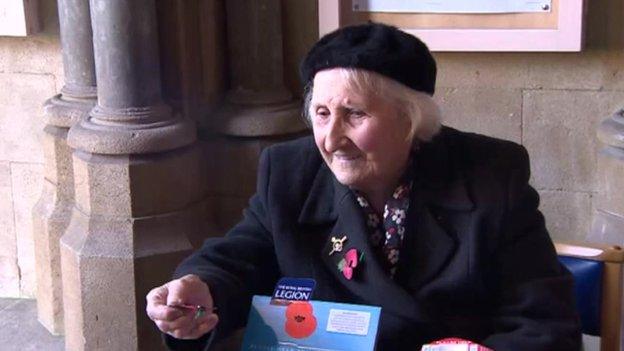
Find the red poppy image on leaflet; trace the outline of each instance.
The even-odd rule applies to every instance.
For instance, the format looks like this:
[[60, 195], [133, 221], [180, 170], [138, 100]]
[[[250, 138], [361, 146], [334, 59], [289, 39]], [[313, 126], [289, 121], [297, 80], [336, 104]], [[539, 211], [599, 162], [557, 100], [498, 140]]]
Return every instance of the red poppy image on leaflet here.
[[285, 330], [288, 335], [294, 338], [299, 339], [308, 337], [313, 334], [317, 326], [317, 322], [316, 318], [313, 314], [313, 307], [308, 301], [292, 301], [286, 309], [286, 315]]

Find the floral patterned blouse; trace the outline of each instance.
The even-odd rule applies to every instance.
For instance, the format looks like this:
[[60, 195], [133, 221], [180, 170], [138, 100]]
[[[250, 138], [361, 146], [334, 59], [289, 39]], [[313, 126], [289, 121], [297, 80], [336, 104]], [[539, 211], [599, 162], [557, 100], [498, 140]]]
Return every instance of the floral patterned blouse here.
[[366, 217], [367, 226], [369, 231], [369, 237], [372, 245], [385, 264], [390, 276], [394, 277], [399, 259], [400, 253], [405, 231], [406, 216], [409, 208], [412, 185], [412, 180], [403, 180], [395, 190], [391, 198], [388, 199], [384, 207], [383, 220], [379, 214], [375, 211], [362, 193], [354, 190], [356, 197], [358, 203], [363, 210]]

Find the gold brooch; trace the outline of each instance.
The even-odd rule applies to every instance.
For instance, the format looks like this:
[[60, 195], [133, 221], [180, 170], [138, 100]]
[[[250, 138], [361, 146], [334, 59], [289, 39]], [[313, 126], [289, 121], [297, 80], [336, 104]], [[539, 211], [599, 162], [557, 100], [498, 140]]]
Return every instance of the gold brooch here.
[[331, 239], [332, 243], [332, 249], [329, 254], [330, 256], [335, 252], [341, 252], [343, 249], [343, 245], [346, 240], [347, 240], [347, 236], [344, 236], [340, 239], [334, 236], [333, 235]]

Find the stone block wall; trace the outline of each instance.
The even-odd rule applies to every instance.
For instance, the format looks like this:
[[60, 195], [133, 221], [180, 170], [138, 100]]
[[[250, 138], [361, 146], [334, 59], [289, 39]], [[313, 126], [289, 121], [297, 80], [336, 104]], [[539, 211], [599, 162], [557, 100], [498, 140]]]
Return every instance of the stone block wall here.
[[600, 147], [596, 134], [599, 123], [624, 105], [624, 31], [619, 15], [624, 11], [623, 2], [616, 0], [598, 2], [592, 2], [588, 9], [586, 21], [586, 49], [579, 53], [436, 53], [439, 73], [436, 97], [442, 108], [446, 124], [464, 130], [477, 132], [522, 143], [528, 150], [531, 157], [532, 175], [531, 182], [541, 195], [541, 204], [552, 238], [564, 240], [593, 241], [588, 237], [595, 196], [600, 188], [596, 175], [597, 153]]
[[43, 24], [43, 31], [35, 35], [24, 37], [0, 37], [0, 136], [0, 217], [0, 297], [34, 297], [35, 293], [34, 249], [32, 227], [32, 209], [41, 194], [43, 179], [43, 157], [40, 136], [43, 125], [41, 105], [45, 100], [58, 92], [63, 85], [62, 62], [58, 32], [58, 21], [56, 1], [41, 1], [40, 13]]

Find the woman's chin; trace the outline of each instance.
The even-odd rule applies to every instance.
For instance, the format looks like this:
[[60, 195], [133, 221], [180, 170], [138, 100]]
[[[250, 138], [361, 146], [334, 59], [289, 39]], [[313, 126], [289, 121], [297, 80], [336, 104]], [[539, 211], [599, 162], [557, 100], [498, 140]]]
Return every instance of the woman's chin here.
[[345, 172], [344, 173], [338, 172], [334, 173], [334, 174], [339, 183], [350, 188], [358, 190], [360, 187], [361, 183], [361, 179], [358, 175]]

